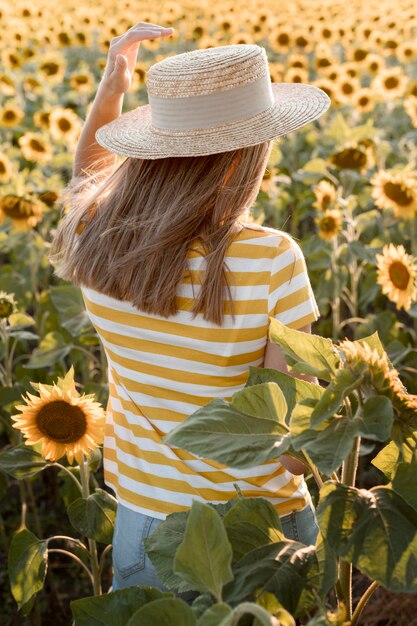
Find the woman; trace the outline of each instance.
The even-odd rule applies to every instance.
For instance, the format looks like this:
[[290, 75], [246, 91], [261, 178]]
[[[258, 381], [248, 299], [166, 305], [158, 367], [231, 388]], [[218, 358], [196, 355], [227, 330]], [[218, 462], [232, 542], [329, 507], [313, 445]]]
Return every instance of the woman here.
[[[244, 222], [256, 198], [275, 138], [315, 120], [327, 110], [330, 101], [324, 92], [310, 85], [271, 83], [265, 50], [257, 45], [236, 45], [193, 51], [169, 57], [151, 67], [147, 74], [148, 104], [121, 115], [123, 95], [130, 87], [140, 41], [170, 35], [174, 29], [141, 22], [111, 41], [105, 72], [78, 142], [72, 180], [66, 190], [72, 206], [59, 225], [53, 243], [51, 259], [59, 276], [80, 285], [87, 311], [103, 345], [108, 361], [109, 395], [103, 464], [106, 484], [113, 489], [119, 502], [113, 542], [114, 589], [142, 583], [165, 589], [144, 550], [143, 541], [169, 513], [190, 509], [193, 498], [208, 502], [224, 502], [236, 495], [233, 483], [238, 484], [244, 496], [267, 497], [279, 513], [285, 535], [308, 544], [315, 543], [318, 531], [314, 507], [303, 476], [307, 466], [288, 456], [245, 470], [237, 470], [166, 445], [162, 440], [172, 427], [218, 396], [227, 400], [247, 382], [250, 364], [288, 371], [280, 347], [267, 341], [269, 317], [276, 317], [288, 326], [308, 333], [319, 314], [301, 249], [294, 239], [282, 231]], [[115, 155], [127, 157], [119, 165]], [[315, 378], [299, 376], [317, 383]]]

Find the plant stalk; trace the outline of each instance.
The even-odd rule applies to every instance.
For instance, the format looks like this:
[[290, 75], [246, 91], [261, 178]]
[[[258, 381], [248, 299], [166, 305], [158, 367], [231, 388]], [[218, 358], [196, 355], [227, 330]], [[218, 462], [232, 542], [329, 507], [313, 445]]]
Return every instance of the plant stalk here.
[[379, 585], [377, 581], [373, 581], [366, 590], [360, 599], [357, 605], [353, 614], [350, 626], [356, 626], [362, 612], [370, 597], [375, 590]]
[[[98, 561], [96, 540], [87, 537], [90, 554], [90, 560], [93, 583], [94, 595], [101, 595], [102, 593], [100, 575], [100, 570]], [[90, 473], [88, 464], [83, 453], [81, 465], [79, 465], [80, 469], [80, 474], [83, 498], [87, 499], [90, 495], [89, 490], [89, 477]]]

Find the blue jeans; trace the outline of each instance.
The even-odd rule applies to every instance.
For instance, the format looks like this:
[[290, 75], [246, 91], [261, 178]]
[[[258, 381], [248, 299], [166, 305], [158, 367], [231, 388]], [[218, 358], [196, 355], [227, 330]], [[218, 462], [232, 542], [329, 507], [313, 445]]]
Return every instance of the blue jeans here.
[[[158, 588], [164, 591], [170, 591], [159, 578], [153, 565], [144, 548], [143, 539], [151, 535], [163, 520], [134, 511], [126, 507], [119, 502], [115, 522], [112, 553], [113, 569], [112, 591], [134, 585], [146, 585]], [[283, 533], [287, 538], [299, 541], [306, 545], [315, 544], [319, 530], [314, 506], [308, 503], [303, 509], [290, 511], [290, 513], [280, 517]], [[175, 595], [190, 603], [200, 594], [191, 591]]]

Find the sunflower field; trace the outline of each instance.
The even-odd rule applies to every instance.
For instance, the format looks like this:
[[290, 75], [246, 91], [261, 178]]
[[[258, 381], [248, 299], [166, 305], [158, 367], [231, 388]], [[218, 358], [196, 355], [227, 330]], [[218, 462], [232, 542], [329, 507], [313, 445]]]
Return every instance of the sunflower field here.
[[[113, 1], [35, 0], [0, 0], [0, 519], [0, 626], [143, 625], [202, 626], [297, 626], [417, 626], [417, 5], [415, 0], [297, 0], [293, 2], [212, 0]], [[58, 222], [69, 209], [59, 193], [71, 179], [77, 142], [102, 75], [110, 41], [139, 21], [175, 27], [172, 37], [141, 42], [131, 90], [124, 96], [123, 111], [147, 103], [146, 72], [150, 65], [172, 54], [229, 44], [258, 44], [266, 49], [272, 82], [305, 82], [324, 89], [332, 103], [324, 117], [278, 140], [273, 150], [249, 221], [288, 231], [301, 245], [321, 315], [310, 336], [272, 324], [270, 339], [281, 346], [293, 371], [317, 376], [322, 385], [312, 385], [268, 369], [252, 368], [245, 392], [250, 399], [253, 384], [265, 391], [257, 410], [275, 414], [274, 430], [261, 434], [254, 464], [271, 454], [271, 446], [310, 464], [306, 479], [316, 507], [321, 532], [316, 547], [285, 540], [278, 520], [267, 504], [239, 497], [221, 506], [195, 503], [187, 516], [169, 516], [145, 545], [160, 576], [173, 593], [138, 587], [112, 592], [111, 548], [117, 501], [104, 484], [101, 448], [108, 391], [106, 356], [84, 308], [79, 288], [56, 277], [47, 257]], [[211, 445], [214, 460], [230, 463], [220, 427], [201, 444], [187, 420], [170, 434], [170, 442], [204, 456]], [[224, 413], [235, 433], [233, 456], [236, 467], [246, 467], [233, 402]], [[194, 589], [200, 594], [191, 606], [173, 595], [179, 590]], [[208, 527], [209, 553], [203, 551], [200, 538]]]

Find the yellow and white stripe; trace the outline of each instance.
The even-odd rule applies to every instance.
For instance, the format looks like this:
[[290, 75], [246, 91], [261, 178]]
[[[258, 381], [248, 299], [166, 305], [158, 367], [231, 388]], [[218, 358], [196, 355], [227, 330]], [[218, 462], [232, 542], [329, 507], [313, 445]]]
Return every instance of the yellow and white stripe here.
[[237, 234], [225, 258], [228, 279], [231, 288], [236, 318], [233, 323], [227, 290], [225, 286], [225, 315], [222, 327], [206, 321], [200, 313], [192, 320], [192, 304], [200, 289], [196, 273], [204, 268], [204, 255], [195, 249], [188, 252], [188, 272], [177, 292], [177, 314], [167, 318], [143, 312], [128, 302], [118, 300], [86, 287], [81, 288], [87, 312], [105, 349], [108, 362], [109, 398], [106, 415], [106, 429], [103, 450], [104, 479], [121, 503], [134, 510], [163, 519], [170, 513], [190, 509], [193, 500], [223, 502], [237, 495], [233, 483], [237, 483], [245, 497], [266, 497], [282, 515], [303, 507], [311, 500], [303, 475], [293, 475], [276, 460], [244, 470], [234, 469], [211, 460], [201, 458], [179, 448], [172, 448], [162, 442], [164, 435], [198, 409], [216, 398], [232, 399], [232, 395], [244, 387], [249, 374], [249, 366], [262, 366], [268, 334], [269, 317], [275, 317], [291, 328], [299, 328], [318, 319], [320, 314], [311, 287], [303, 254], [297, 242], [285, 232], [252, 224]]

